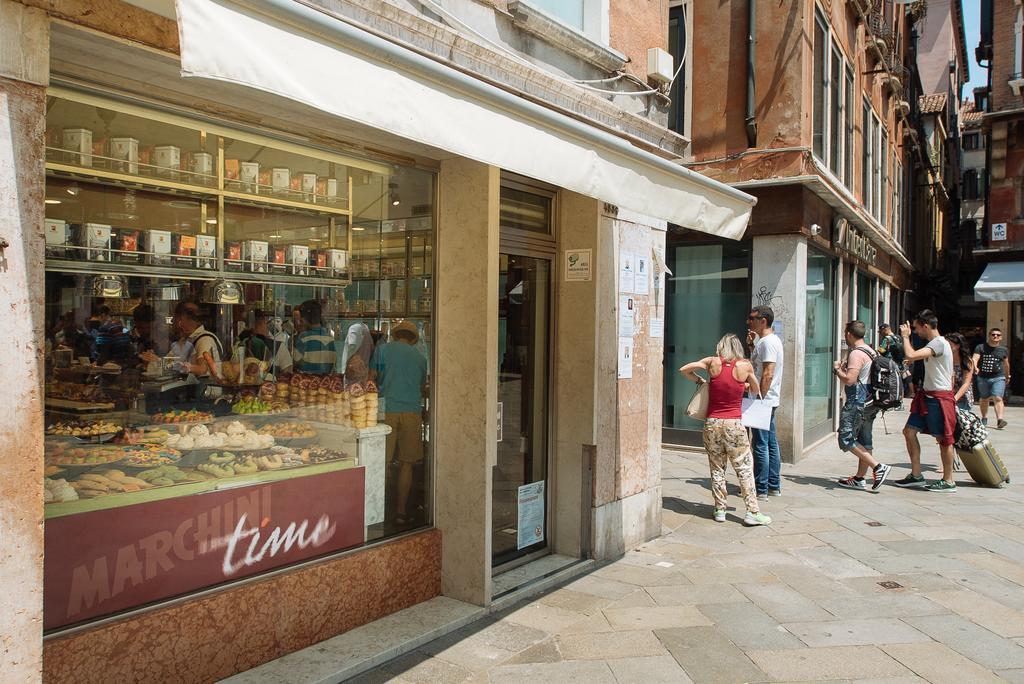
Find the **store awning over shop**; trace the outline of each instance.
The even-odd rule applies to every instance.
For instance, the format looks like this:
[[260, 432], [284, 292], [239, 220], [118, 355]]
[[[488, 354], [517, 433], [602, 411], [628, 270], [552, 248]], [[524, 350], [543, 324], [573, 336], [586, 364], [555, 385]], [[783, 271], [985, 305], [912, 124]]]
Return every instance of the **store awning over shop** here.
[[989, 301], [1024, 301], [1024, 262], [989, 263], [975, 286], [975, 299]]
[[292, 0], [266, 0], [258, 4], [266, 14], [223, 0], [177, 0], [182, 75], [240, 84], [301, 102], [343, 119], [368, 125], [445, 151], [537, 179], [649, 216], [710, 234], [738, 240], [744, 234], [755, 198], [634, 146], [619, 137], [509, 93]]

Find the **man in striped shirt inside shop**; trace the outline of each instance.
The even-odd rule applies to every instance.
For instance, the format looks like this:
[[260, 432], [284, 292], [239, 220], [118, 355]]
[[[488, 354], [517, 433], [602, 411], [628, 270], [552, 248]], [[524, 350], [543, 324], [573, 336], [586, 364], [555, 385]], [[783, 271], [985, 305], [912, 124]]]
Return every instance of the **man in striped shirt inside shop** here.
[[329, 330], [322, 325], [322, 311], [320, 302], [315, 300], [307, 300], [300, 305], [299, 310], [304, 329], [297, 337], [294, 345], [293, 362], [293, 369], [298, 372], [314, 374], [327, 374], [335, 372], [343, 343], [336, 340]]

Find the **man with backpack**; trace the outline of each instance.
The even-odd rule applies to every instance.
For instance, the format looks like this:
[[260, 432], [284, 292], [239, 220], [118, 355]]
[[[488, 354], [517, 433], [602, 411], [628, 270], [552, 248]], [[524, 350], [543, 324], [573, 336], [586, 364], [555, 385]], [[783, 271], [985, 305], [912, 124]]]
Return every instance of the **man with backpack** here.
[[[869, 438], [877, 411], [874, 406], [874, 395], [872, 391], [873, 376], [883, 375], [881, 369], [874, 367], [876, 361], [882, 358], [864, 342], [866, 327], [863, 322], [854, 319], [845, 326], [845, 338], [849, 351], [845, 364], [837, 361], [834, 365], [834, 372], [845, 387], [845, 400], [840, 414], [838, 438], [840, 449], [846, 452], [852, 452], [859, 460], [856, 475], [838, 480], [839, 486], [865, 491], [869, 488], [865, 478], [870, 468], [873, 478], [870, 488], [874, 492], [880, 488], [891, 470], [890, 466], [879, 462], [873, 457]], [[884, 361], [892, 363], [891, 358]]]

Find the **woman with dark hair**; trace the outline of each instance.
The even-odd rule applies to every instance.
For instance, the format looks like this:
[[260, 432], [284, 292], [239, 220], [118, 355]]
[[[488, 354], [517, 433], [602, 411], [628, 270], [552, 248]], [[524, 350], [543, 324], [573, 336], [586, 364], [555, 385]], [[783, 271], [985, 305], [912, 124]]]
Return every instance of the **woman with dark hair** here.
[[963, 335], [957, 332], [945, 336], [950, 345], [952, 352], [954, 375], [954, 398], [958, 407], [968, 411], [972, 411], [973, 401], [972, 383], [975, 370], [973, 360], [965, 339]]

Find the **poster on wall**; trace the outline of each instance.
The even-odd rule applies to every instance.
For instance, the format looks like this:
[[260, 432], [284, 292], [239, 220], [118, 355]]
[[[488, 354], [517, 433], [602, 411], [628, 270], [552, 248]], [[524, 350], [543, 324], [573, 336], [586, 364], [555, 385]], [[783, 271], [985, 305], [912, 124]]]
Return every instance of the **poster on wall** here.
[[635, 293], [641, 295], [645, 295], [649, 294], [649, 283], [651, 267], [651, 262], [649, 257], [637, 255], [635, 259], [634, 288]]
[[535, 482], [518, 487], [518, 497], [517, 551], [544, 541], [545, 497], [545, 480]]
[[636, 300], [631, 296], [627, 295], [620, 295], [619, 300], [619, 310], [618, 333], [620, 337], [632, 337], [635, 333]]
[[634, 341], [632, 337], [620, 337], [618, 347], [618, 379], [628, 379], [632, 378], [632, 373], [634, 349]]
[[631, 253], [620, 253], [619, 293], [633, 293], [635, 285], [635, 255]]
[[45, 523], [44, 606], [44, 629], [52, 629], [194, 591], [361, 544], [365, 538], [364, 516], [365, 467], [356, 467], [248, 486], [49, 518]]
[[565, 251], [565, 281], [570, 282], [574, 281], [579, 282], [588, 281], [592, 280], [592, 249], [574, 249]]
[[664, 338], [664, 318], [650, 318], [650, 338]]

